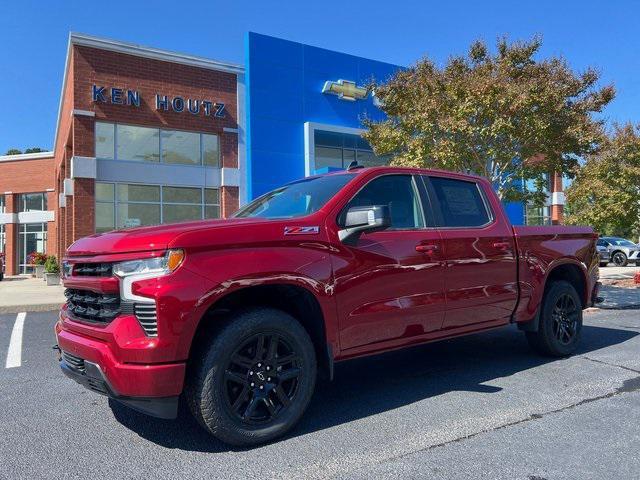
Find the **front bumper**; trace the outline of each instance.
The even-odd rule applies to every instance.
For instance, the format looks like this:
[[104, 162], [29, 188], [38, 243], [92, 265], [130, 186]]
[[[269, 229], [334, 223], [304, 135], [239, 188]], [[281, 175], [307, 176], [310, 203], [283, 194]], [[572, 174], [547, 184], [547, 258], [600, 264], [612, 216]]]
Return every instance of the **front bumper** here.
[[[123, 363], [117, 360], [112, 350], [114, 348], [109, 342], [96, 338], [90, 338], [64, 327], [62, 319], [56, 324], [55, 331], [61, 353], [60, 366], [66, 375], [93, 391], [106, 395], [145, 413], [163, 418], [175, 418], [178, 397], [182, 391], [186, 366], [184, 362], [155, 364], [133, 363]], [[126, 326], [127, 318], [131, 318], [131, 323], [136, 321], [131, 317], [122, 317], [120, 327]], [[74, 363], [81, 365], [80, 369]], [[122, 333], [126, 333], [126, 327]]]
[[70, 378], [86, 388], [100, 394], [105, 395], [133, 409], [145, 414], [159, 418], [168, 419], [176, 419], [177, 413], [179, 396], [161, 397], [129, 397], [118, 394], [106, 377], [98, 364], [80, 358], [67, 353], [58, 348], [60, 355], [59, 361], [63, 373]]

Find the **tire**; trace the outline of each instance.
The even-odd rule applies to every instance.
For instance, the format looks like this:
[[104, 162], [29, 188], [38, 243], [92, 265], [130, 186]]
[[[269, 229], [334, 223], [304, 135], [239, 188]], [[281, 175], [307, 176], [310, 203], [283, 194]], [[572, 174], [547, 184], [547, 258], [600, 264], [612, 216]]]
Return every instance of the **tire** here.
[[636, 266], [639, 266], [640, 268], [640, 261], [636, 261]]
[[601, 267], [606, 267], [608, 264], [608, 262], [600, 262], [599, 265]]
[[611, 259], [612, 263], [618, 267], [623, 267], [627, 266], [628, 260], [628, 259], [625, 253], [621, 251], [616, 251], [611, 255]]
[[[528, 343], [536, 351], [544, 355], [558, 357], [568, 356], [575, 351], [580, 338], [582, 326], [582, 306], [580, 298], [575, 289], [571, 284], [565, 281], [556, 281], [547, 288], [542, 302], [538, 332], [525, 332]], [[562, 304], [567, 308], [559, 308]], [[565, 314], [560, 313], [563, 309]]]
[[244, 447], [268, 442], [283, 435], [295, 425], [306, 409], [314, 391], [317, 369], [315, 351], [311, 339], [299, 322], [284, 312], [270, 308], [254, 308], [237, 312], [225, 321], [222, 327], [197, 349], [198, 361], [192, 363], [185, 390], [185, 398], [193, 415], [204, 429], [227, 444]]

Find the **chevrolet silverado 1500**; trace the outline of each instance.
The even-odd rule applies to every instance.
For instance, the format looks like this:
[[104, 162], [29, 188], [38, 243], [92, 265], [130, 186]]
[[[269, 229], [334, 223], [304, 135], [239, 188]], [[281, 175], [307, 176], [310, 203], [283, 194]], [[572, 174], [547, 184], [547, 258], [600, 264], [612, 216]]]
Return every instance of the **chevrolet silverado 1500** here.
[[78, 240], [68, 250], [62, 267], [67, 299], [55, 328], [63, 373], [87, 387], [147, 414], [175, 419], [179, 401], [185, 403], [204, 429], [231, 445], [251, 445], [280, 437], [298, 421], [311, 399], [318, 373], [332, 378], [334, 363], [356, 357], [515, 324], [524, 332], [531, 347], [544, 355], [563, 356], [573, 353], [580, 338], [583, 310], [594, 303], [598, 289], [598, 258], [595, 233], [589, 227], [512, 227], [490, 183], [481, 178], [448, 172], [386, 167], [348, 170], [306, 178], [274, 190], [249, 203], [232, 218], [136, 228], [99, 234]]

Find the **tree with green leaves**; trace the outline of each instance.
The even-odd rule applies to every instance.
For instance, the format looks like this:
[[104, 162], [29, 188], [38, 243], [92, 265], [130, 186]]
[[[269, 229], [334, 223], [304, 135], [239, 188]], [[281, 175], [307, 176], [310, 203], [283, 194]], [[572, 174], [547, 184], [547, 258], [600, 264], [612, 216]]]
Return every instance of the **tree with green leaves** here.
[[5, 155], [18, 155], [23, 153], [21, 150], [13, 148], [12, 148], [6, 151]]
[[31, 148], [27, 148], [24, 153], [26, 154], [33, 153], [38, 153], [47, 151], [39, 147], [33, 147]]
[[[496, 54], [490, 53], [486, 44], [480, 41], [473, 43], [467, 55], [451, 57], [443, 68], [425, 58], [410, 68], [398, 71], [387, 83], [370, 85], [388, 118], [378, 122], [365, 117], [364, 123], [368, 130], [364, 135], [378, 156], [391, 155], [393, 165], [434, 168], [479, 174], [487, 178], [495, 185], [500, 198], [507, 200], [528, 200], [539, 204], [544, 201], [544, 176], [553, 171], [565, 173], [573, 172], [579, 157], [596, 152], [602, 138], [602, 122], [593, 118], [593, 113], [600, 112], [615, 96], [614, 86], [597, 87], [599, 74], [591, 68], [580, 74], [574, 73], [563, 58], [536, 59], [542, 41], [537, 37], [530, 41], [510, 43], [503, 39], [498, 41]], [[534, 191], [523, 191], [520, 184], [523, 178], [538, 187]]]
[[602, 148], [599, 154], [587, 157], [585, 164], [576, 171], [575, 179], [566, 192], [567, 201], [565, 222], [571, 224], [584, 224], [593, 226], [599, 233], [637, 239], [640, 234], [640, 126], [634, 127], [631, 123], [615, 127], [611, 137]]

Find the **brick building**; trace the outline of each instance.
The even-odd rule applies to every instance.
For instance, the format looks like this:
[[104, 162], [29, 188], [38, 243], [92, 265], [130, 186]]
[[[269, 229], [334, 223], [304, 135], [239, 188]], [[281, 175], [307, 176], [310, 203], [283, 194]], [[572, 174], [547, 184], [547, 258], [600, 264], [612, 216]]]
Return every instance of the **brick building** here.
[[[223, 62], [79, 34], [70, 34], [52, 152], [0, 157], [0, 251], [6, 254], [6, 274], [30, 273], [26, 255], [36, 250], [61, 257], [67, 247], [81, 237], [114, 229], [187, 220], [227, 217], [241, 204], [288, 181], [348, 165], [354, 159], [366, 166], [384, 163], [360, 135], [362, 114], [376, 119], [385, 117], [363, 85], [373, 76], [382, 80], [402, 67], [249, 32], [246, 38], [245, 67]], [[554, 175], [549, 183], [549, 204], [541, 209], [508, 203], [506, 211], [514, 224], [545, 224], [562, 222], [562, 179]]]

